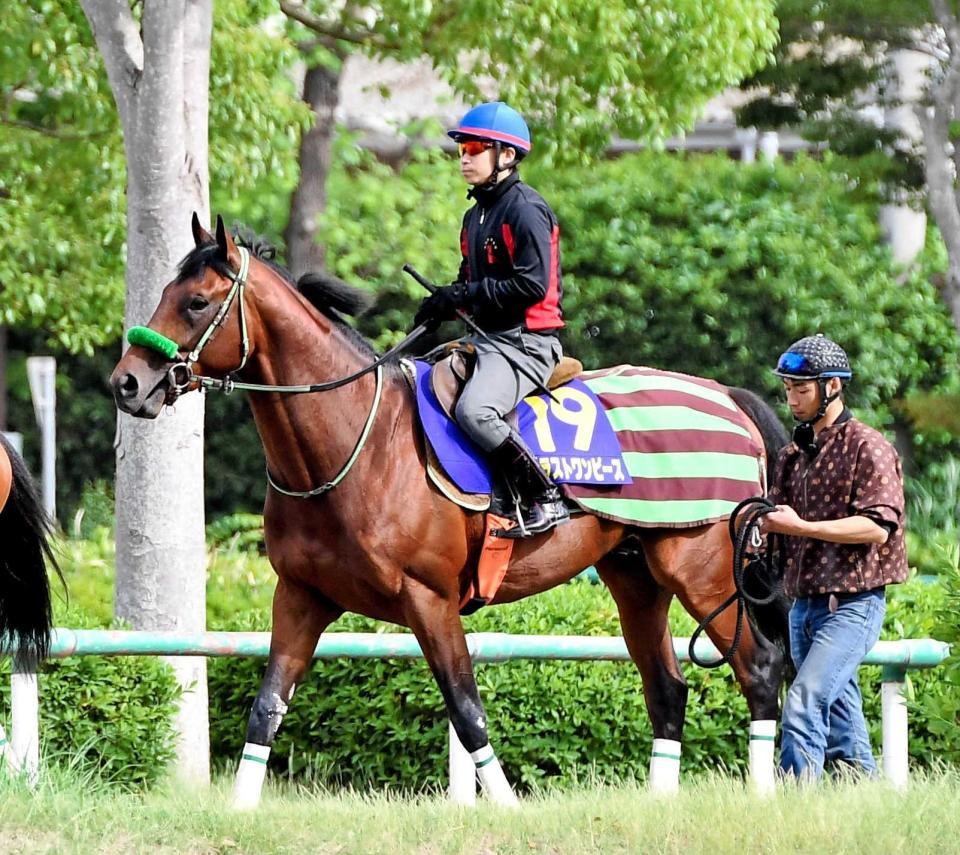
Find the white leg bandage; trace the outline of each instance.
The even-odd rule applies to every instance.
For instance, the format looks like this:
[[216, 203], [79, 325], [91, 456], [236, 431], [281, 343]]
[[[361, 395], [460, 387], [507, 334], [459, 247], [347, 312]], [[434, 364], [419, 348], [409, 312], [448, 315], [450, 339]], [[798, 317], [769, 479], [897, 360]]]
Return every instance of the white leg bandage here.
[[755, 720], [750, 722], [749, 739], [749, 770], [751, 786], [758, 794], [769, 794], [775, 790], [775, 766], [774, 759], [776, 730], [777, 724], [775, 720]]
[[254, 808], [258, 805], [266, 772], [267, 762], [271, 751], [270, 747], [246, 742], [236, 776], [232, 804], [235, 809], [242, 810], [249, 810]]
[[470, 754], [474, 762], [484, 793], [496, 803], [504, 805], [513, 806], [518, 805], [518, 800], [506, 778], [490, 744], [489, 743], [482, 748]]
[[678, 792], [679, 788], [680, 759], [681, 755], [681, 742], [674, 740], [654, 738], [649, 773], [649, 787], [652, 792], [670, 794]]

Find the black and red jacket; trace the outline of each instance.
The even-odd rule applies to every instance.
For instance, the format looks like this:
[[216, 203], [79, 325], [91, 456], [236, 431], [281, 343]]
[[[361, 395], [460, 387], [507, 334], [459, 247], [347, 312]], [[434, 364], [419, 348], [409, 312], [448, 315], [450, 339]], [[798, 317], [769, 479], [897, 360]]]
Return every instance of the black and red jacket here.
[[549, 205], [514, 172], [492, 188], [472, 189], [468, 196], [477, 202], [464, 216], [460, 239], [462, 258], [458, 281], [467, 284], [470, 309], [478, 325], [486, 331], [498, 331], [520, 326], [531, 331], [557, 330], [564, 326], [561, 307], [562, 289], [558, 223]]

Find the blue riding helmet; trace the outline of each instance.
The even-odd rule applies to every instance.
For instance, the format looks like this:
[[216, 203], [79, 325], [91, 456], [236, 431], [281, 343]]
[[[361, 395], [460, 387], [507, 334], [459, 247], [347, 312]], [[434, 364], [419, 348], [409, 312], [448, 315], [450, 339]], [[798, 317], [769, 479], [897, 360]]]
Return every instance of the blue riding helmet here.
[[522, 156], [529, 152], [532, 146], [531, 137], [527, 124], [518, 112], [503, 102], [497, 101], [480, 104], [468, 111], [463, 117], [457, 127], [448, 131], [447, 135], [458, 142], [464, 139], [480, 139], [496, 141], [514, 148]]
[[795, 342], [780, 356], [774, 373], [779, 377], [796, 380], [817, 380], [837, 377], [843, 380], [850, 380], [853, 374], [846, 352], [837, 344], [821, 334], [803, 338]]

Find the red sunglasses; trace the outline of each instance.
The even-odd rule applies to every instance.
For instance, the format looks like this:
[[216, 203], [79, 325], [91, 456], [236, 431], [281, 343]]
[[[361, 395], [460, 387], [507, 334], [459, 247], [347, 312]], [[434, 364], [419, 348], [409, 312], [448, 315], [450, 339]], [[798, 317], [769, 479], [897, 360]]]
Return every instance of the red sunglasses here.
[[481, 140], [468, 140], [458, 143], [458, 152], [461, 157], [465, 153], [472, 157], [480, 154], [484, 151], [488, 150], [494, 147], [494, 143]]

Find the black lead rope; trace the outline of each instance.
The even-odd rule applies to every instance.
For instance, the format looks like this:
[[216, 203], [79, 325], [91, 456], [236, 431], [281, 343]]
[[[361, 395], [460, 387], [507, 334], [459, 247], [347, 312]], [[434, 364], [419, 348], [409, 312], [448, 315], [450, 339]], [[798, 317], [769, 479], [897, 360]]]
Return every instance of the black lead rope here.
[[[747, 552], [753, 532], [759, 527], [761, 518], [775, 510], [776, 505], [764, 497], [752, 497], [741, 502], [731, 514], [728, 524], [730, 537], [734, 547], [733, 562], [734, 593], [702, 620], [691, 637], [688, 650], [690, 661], [703, 668], [716, 668], [730, 661], [738, 649], [742, 637], [743, 619], [746, 604], [761, 606], [771, 604], [780, 593], [780, 581], [783, 575], [784, 547], [782, 535], [768, 534], [766, 546], [762, 556], [757, 555], [747, 561]], [[736, 627], [733, 639], [729, 648], [718, 660], [703, 660], [695, 653], [695, 646], [698, 639], [714, 620], [734, 603], [737, 607]], [[752, 573], [756, 584], [758, 566], [764, 569], [768, 589], [766, 594], [755, 595], [746, 589]]]

